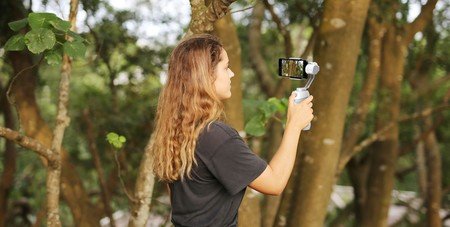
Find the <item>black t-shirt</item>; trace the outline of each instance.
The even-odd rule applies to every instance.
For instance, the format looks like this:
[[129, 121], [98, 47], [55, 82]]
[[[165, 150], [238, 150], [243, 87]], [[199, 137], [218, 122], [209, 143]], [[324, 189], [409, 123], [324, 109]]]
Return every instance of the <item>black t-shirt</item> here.
[[252, 152], [236, 131], [232, 128], [221, 122], [213, 122], [200, 134], [198, 139], [195, 154], [198, 166], [193, 166], [191, 173], [192, 180], [186, 177], [183, 181], [179, 180], [169, 184], [171, 194], [172, 216], [172, 223], [176, 226], [237, 226], [237, 217], [238, 209], [244, 196], [246, 187], [264, 171], [268, 164]]

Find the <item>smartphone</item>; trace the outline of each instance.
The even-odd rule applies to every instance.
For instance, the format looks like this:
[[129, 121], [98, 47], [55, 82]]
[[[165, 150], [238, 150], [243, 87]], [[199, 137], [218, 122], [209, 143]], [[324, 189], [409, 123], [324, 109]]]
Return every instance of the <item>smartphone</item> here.
[[283, 77], [287, 77], [291, 79], [306, 79], [308, 78], [308, 74], [306, 72], [306, 66], [307, 66], [309, 62], [303, 59], [299, 58], [279, 58], [278, 67], [279, 76]]

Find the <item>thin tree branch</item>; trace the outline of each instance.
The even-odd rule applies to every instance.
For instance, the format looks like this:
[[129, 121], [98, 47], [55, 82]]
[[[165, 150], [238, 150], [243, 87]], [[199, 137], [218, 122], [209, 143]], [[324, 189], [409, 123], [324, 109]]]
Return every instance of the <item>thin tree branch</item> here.
[[429, 85], [418, 90], [418, 94], [417, 95], [418, 97], [422, 96], [427, 95], [430, 93], [428, 92], [434, 91], [439, 87], [443, 86], [446, 83], [450, 81], [450, 73], [447, 74], [447, 75], [437, 79], [436, 80], [431, 82]]
[[[52, 166], [48, 169], [46, 181], [47, 193], [47, 226], [61, 226], [59, 211], [59, 201], [61, 178], [61, 153], [62, 143], [66, 127], [69, 125], [70, 119], [67, 113], [67, 109], [69, 100], [69, 87], [71, 72], [71, 61], [68, 55], [64, 53], [61, 71], [61, 78], [59, 88], [58, 110], [56, 120], [56, 124], [53, 132], [52, 147], [53, 155], [59, 165]], [[71, 24], [71, 30], [76, 31], [76, 18], [78, 10], [78, 0], [70, 0], [70, 7], [69, 20]], [[67, 35], [65, 39], [69, 39]]]
[[[287, 57], [291, 57], [293, 52], [292, 40], [290, 31], [285, 27], [287, 26], [283, 24], [280, 18], [275, 12], [272, 5], [266, 0], [263, 0], [263, 3], [266, 9], [270, 12], [272, 19], [275, 23], [276, 24], [278, 29], [282, 35], [284, 40], [284, 46], [285, 56]], [[291, 84], [291, 80], [280, 80], [278, 83], [272, 96], [279, 97], [283, 96], [283, 95], [288, 87], [289, 88]]]
[[407, 44], [411, 41], [416, 33], [423, 30], [427, 24], [432, 18], [433, 14], [433, 11], [437, 2], [437, 0], [428, 0], [426, 4], [422, 6], [420, 14], [417, 17], [412, 23], [406, 25], [406, 29], [405, 38], [404, 42]]
[[438, 118], [432, 126], [424, 131], [416, 138], [411, 142], [413, 143], [408, 143], [408, 145], [400, 150], [400, 155], [403, 155], [407, 153], [407, 151], [412, 149], [421, 141], [425, 140], [428, 136], [431, 133], [437, 129], [441, 124], [443, 120], [443, 118], [442, 117], [438, 117]]
[[255, 6], [252, 13], [250, 23], [249, 36], [250, 61], [252, 68], [256, 71], [256, 75], [263, 91], [265, 93], [270, 97], [274, 95], [276, 87], [276, 83], [269, 70], [262, 55], [261, 50], [261, 23], [263, 19], [264, 15], [264, 7], [259, 1]]
[[3, 137], [21, 146], [22, 147], [29, 149], [33, 151], [44, 158], [50, 163], [56, 164], [57, 162], [53, 154], [52, 150], [47, 147], [38, 141], [30, 137], [23, 135], [18, 132], [11, 129], [0, 126], [0, 137]]
[[232, 14], [245, 11], [250, 9], [255, 8], [253, 7], [257, 4], [254, 4], [245, 8], [233, 11], [229, 12]]
[[433, 109], [431, 108], [425, 109], [425, 110], [408, 116], [402, 117], [401, 116], [397, 122], [395, 122], [391, 123], [373, 134], [364, 140], [360, 142], [357, 146], [355, 146], [352, 152], [352, 156], [358, 153], [373, 143], [381, 139], [381, 138], [388, 130], [392, 128], [395, 124], [422, 118], [429, 116], [434, 113], [437, 112], [443, 111], [449, 108], [450, 108], [450, 105], [442, 105]]
[[139, 201], [131, 195], [128, 191], [123, 179], [121, 175], [121, 169], [120, 162], [118, 158], [117, 151], [116, 149], [113, 149], [114, 154], [114, 158], [116, 162], [117, 168], [118, 166], [117, 174], [120, 181], [122, 187], [125, 193], [129, 200], [135, 203], [138, 203]]
[[86, 137], [88, 141], [88, 146], [93, 158], [94, 165], [98, 175], [99, 183], [101, 191], [101, 197], [104, 204], [104, 208], [105, 212], [109, 218], [111, 227], [115, 227], [116, 226], [114, 218], [112, 209], [110, 205], [111, 198], [110, 193], [106, 184], [103, 168], [102, 168], [100, 156], [95, 141], [96, 136], [95, 136], [93, 123], [90, 117], [89, 110], [87, 107], [83, 112], [83, 119], [86, 124]]
[[265, 7], [270, 13], [273, 21], [274, 21], [278, 28], [284, 39], [285, 51], [285, 55], [288, 57], [290, 57], [292, 53], [293, 48], [292, 45], [292, 41], [290, 32], [282, 22], [280, 18], [275, 12], [273, 6], [267, 1], [269, 0], [264, 0], [262, 1]]

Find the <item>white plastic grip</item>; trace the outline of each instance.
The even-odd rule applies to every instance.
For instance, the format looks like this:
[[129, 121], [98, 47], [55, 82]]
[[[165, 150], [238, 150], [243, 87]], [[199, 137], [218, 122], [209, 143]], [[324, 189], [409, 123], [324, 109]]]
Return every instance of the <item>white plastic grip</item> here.
[[[302, 87], [303, 88], [298, 88], [295, 90], [296, 96], [294, 99], [294, 103], [297, 104], [304, 100], [305, 99], [310, 96], [310, 94], [308, 90], [306, 88]], [[303, 127], [303, 131], [307, 131], [310, 130], [311, 126], [311, 123], [309, 123], [304, 129]]]

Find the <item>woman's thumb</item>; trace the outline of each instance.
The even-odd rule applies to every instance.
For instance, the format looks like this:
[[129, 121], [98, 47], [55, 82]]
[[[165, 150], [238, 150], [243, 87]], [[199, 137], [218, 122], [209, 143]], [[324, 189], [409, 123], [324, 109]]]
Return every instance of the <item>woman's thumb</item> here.
[[297, 94], [295, 91], [293, 91], [290, 96], [289, 99], [289, 104], [293, 103], [295, 98]]

